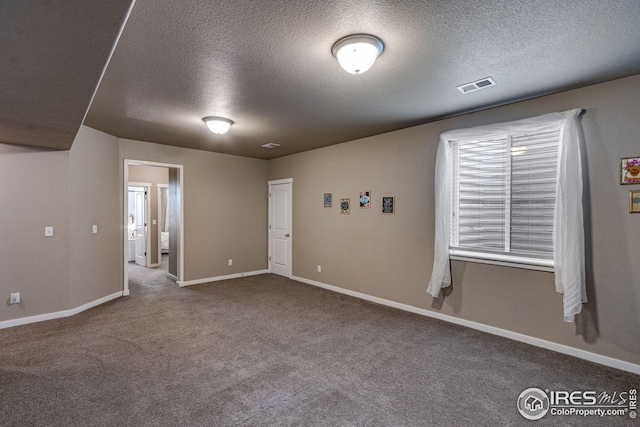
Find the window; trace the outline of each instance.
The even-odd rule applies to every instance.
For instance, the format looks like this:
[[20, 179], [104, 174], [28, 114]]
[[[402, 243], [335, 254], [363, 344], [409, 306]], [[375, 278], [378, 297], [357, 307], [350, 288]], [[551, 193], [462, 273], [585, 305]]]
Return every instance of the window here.
[[509, 134], [490, 139], [453, 140], [449, 142], [452, 158], [451, 178], [452, 188], [450, 238], [450, 255], [454, 256], [514, 263], [529, 266], [553, 268], [553, 244], [552, 240], [557, 172], [558, 149], [560, 129], [527, 134]]
[[577, 119], [582, 110], [576, 109], [560, 113], [553, 113], [519, 121], [444, 132], [440, 138], [435, 169], [435, 218], [434, 265], [427, 292], [438, 297], [440, 288], [451, 285], [450, 258], [553, 271], [555, 275], [556, 290], [564, 294], [564, 319], [570, 322], [581, 309], [581, 303], [586, 302], [584, 258], [584, 237], [582, 203], [582, 171]]

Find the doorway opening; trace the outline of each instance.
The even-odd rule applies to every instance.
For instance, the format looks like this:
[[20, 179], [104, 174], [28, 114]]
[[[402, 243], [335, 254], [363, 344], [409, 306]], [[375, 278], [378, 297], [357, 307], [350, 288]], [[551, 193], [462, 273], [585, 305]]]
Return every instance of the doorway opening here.
[[127, 244], [129, 251], [128, 261], [143, 267], [151, 267], [149, 252], [150, 247], [149, 240], [149, 233], [150, 229], [149, 222], [149, 199], [148, 195], [151, 184], [143, 183], [135, 183], [129, 182], [128, 191], [128, 206], [127, 229], [128, 240]]
[[129, 295], [129, 268], [137, 274], [153, 274], [158, 277], [167, 276], [179, 284], [184, 281], [184, 246], [183, 169], [183, 165], [125, 159], [123, 168], [124, 220], [123, 295]]

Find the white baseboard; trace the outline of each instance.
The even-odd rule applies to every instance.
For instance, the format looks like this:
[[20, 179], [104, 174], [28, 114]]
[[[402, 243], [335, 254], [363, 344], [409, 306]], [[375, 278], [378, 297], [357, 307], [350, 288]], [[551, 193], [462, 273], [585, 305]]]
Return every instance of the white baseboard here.
[[640, 374], [640, 365], [601, 355], [591, 352], [556, 343], [518, 333], [487, 325], [416, 307], [354, 291], [296, 276], [292, 276], [291, 279], [304, 283], [372, 302], [406, 311], [425, 316], [434, 318], [514, 340], [579, 358], [592, 362], [611, 367], [636, 374]]
[[201, 284], [219, 281], [251, 276], [265, 274], [269, 272], [268, 270], [258, 270], [256, 271], [239, 273], [222, 276], [186, 281], [181, 282], [179, 281], [176, 283], [181, 287], [191, 286]]
[[160, 267], [160, 264], [158, 263], [154, 263], [156, 264], [149, 264], [148, 268], [156, 268]]
[[123, 292], [120, 291], [72, 309], [39, 315], [21, 318], [0, 322], [0, 329], [44, 321], [71, 316], [86, 310], [105, 303], [119, 297], [123, 296]]

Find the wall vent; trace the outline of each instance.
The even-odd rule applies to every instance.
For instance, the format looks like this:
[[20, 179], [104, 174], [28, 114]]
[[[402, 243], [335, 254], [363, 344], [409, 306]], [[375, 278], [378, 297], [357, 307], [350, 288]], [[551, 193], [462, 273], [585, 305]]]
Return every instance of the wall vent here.
[[467, 93], [488, 87], [496, 85], [495, 81], [490, 77], [488, 77], [483, 79], [473, 82], [457, 86], [457, 89], [461, 92], [466, 94]]
[[280, 146], [280, 144], [272, 143], [268, 143], [261, 146], [264, 148], [271, 149], [276, 148]]

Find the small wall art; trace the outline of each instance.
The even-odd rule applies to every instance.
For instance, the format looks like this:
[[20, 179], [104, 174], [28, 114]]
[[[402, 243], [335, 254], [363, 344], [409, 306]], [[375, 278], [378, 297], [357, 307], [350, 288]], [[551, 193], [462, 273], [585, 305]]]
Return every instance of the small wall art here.
[[324, 207], [327, 208], [331, 208], [332, 206], [332, 193], [324, 193]]
[[370, 208], [371, 206], [371, 192], [369, 191], [361, 191], [359, 194], [359, 207], [362, 208]]
[[640, 213], [640, 190], [634, 191], [636, 190], [632, 190], [631, 192], [630, 190], [630, 213]]
[[633, 157], [629, 158], [621, 158], [621, 184], [640, 184], [640, 157]]
[[391, 196], [385, 196], [383, 197], [382, 198], [382, 214], [394, 214], [395, 212], [395, 197]]
[[350, 214], [350, 199], [348, 198], [343, 198], [345, 199], [340, 199], [340, 214]]

